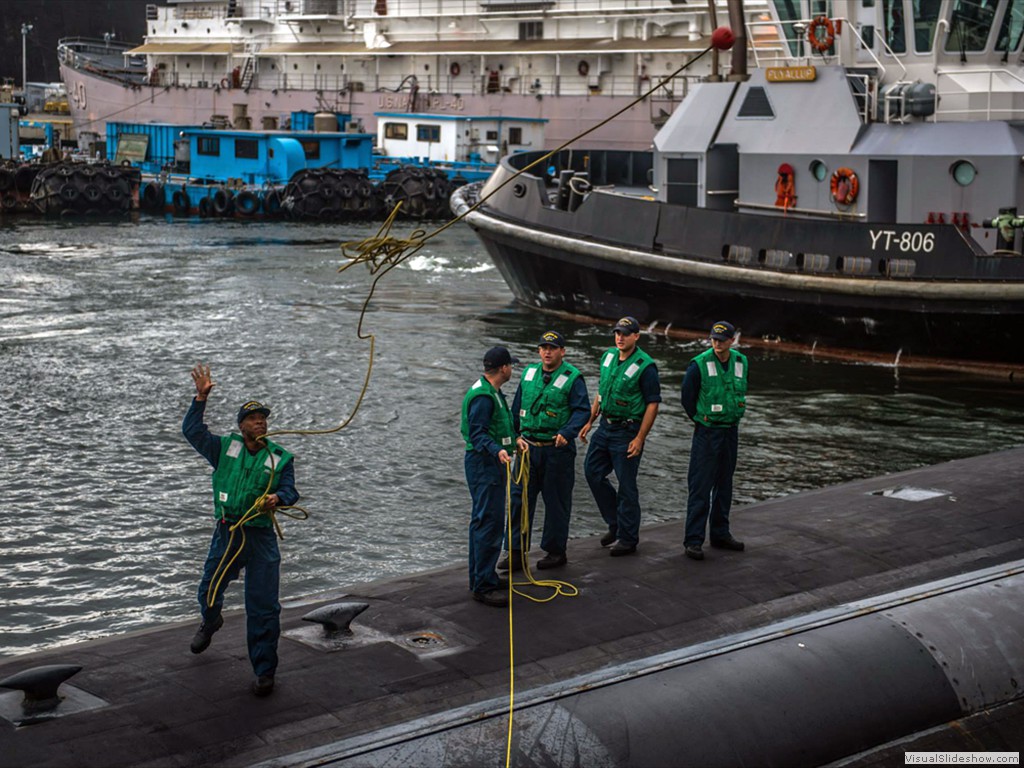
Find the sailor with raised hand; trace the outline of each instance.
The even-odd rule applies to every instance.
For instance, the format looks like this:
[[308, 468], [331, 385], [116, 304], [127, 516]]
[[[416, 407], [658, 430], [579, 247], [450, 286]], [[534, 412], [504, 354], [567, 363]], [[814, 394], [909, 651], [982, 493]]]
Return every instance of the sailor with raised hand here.
[[[591, 442], [584, 463], [585, 475], [608, 531], [601, 539], [602, 547], [611, 545], [610, 556], [634, 554], [638, 545], [641, 514], [637, 477], [645, 441], [655, 421], [661, 399], [658, 369], [652, 358], [638, 346], [640, 327], [635, 317], [622, 317], [613, 328], [615, 345], [602, 355], [598, 396], [594, 399], [589, 420], [580, 430], [580, 438], [584, 443], [595, 420], [601, 415], [600, 425]], [[614, 470], [618, 484], [617, 492], [607, 478]]]
[[238, 432], [220, 436], [211, 433], [204, 421], [206, 401], [214, 385], [209, 367], [199, 364], [190, 371], [197, 392], [183, 421], [182, 430], [187, 440], [213, 467], [212, 480], [216, 523], [198, 591], [202, 622], [191, 642], [191, 652], [198, 654], [206, 650], [213, 636], [223, 625], [222, 608], [226, 586], [245, 568], [244, 586], [249, 657], [256, 677], [251, 690], [259, 697], [273, 692], [280, 632], [279, 576], [280, 555], [273, 521], [269, 515], [258, 513], [244, 523], [244, 546], [240, 534], [232, 539], [231, 526], [252, 510], [262, 496], [261, 510], [269, 512], [277, 508], [294, 505], [299, 499], [294, 480], [293, 454], [265, 438], [270, 409], [254, 399], [244, 403], [237, 413]]
[[512, 463], [515, 451], [515, 434], [510, 411], [500, 387], [512, 377], [512, 365], [518, 362], [504, 346], [496, 346], [487, 351], [483, 359], [484, 374], [472, 385], [464, 396], [461, 412], [461, 432], [465, 445], [465, 474], [472, 500], [472, 509], [469, 530], [469, 580], [473, 598], [486, 605], [501, 606], [508, 604], [508, 595], [502, 588], [508, 585], [499, 581], [495, 569], [500, 552], [504, 527], [507, 465]]
[[[565, 337], [557, 331], [548, 331], [542, 335], [538, 343], [539, 362], [525, 367], [512, 404], [513, 423], [519, 436], [518, 445], [529, 457], [529, 474], [527, 508], [528, 521], [527, 532], [531, 529], [538, 496], [543, 495], [545, 516], [541, 546], [547, 555], [537, 562], [537, 569], [556, 568], [565, 565], [575, 476], [576, 438], [589, 416], [590, 403], [585, 382], [578, 369], [565, 361]], [[498, 564], [498, 570], [522, 570], [522, 553], [530, 550], [530, 535], [522, 539], [521, 524], [523, 487], [517, 483], [512, 490], [509, 556]]]
[[694, 424], [688, 478], [688, 496], [684, 546], [686, 557], [702, 561], [706, 526], [710, 523], [710, 544], [714, 548], [743, 552], [744, 544], [731, 535], [729, 517], [732, 498], [732, 482], [737, 460], [738, 444], [738, 424], [745, 413], [748, 372], [747, 358], [732, 347], [736, 330], [730, 322], [720, 321], [713, 325], [710, 334], [711, 348], [692, 359], [684, 376], [681, 395], [682, 406]]

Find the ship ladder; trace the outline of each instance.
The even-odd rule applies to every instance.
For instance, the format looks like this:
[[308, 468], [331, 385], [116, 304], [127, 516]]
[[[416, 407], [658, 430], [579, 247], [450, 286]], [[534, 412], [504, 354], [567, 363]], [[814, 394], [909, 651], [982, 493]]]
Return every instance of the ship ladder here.
[[251, 54], [246, 57], [240, 77], [240, 87], [247, 93], [251, 87], [255, 76], [256, 69], [255, 62], [255, 56]]

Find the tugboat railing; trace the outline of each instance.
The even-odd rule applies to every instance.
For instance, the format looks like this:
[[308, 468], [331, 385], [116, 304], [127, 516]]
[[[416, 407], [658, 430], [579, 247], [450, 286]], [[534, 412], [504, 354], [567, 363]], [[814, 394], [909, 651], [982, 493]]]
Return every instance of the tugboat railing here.
[[[1024, 96], [1024, 78], [1015, 72], [1002, 68], [963, 69], [959, 68], [949, 70], [937, 69], [935, 73], [936, 77], [936, 108], [932, 122], [939, 122], [941, 116], [963, 116], [970, 117], [983, 112], [986, 120], [992, 120], [993, 111], [1007, 115], [998, 119], [1010, 119], [1024, 115], [1024, 109], [1011, 106], [994, 108], [992, 104], [994, 89], [994, 77], [1004, 77], [1017, 87], [1007, 88], [1003, 93], [1009, 98], [1016, 96]], [[944, 78], [956, 85], [956, 77], [984, 76], [987, 84], [985, 89], [976, 91], [966, 90], [961, 86], [943, 91], [940, 85]], [[951, 101], [958, 99], [966, 99], [983, 93], [987, 98], [984, 110], [969, 107], [965, 109], [949, 108], [940, 109], [938, 105], [945, 99]]]
[[785, 209], [769, 204], [746, 202], [736, 199], [733, 204], [737, 210], [758, 210], [771, 211], [783, 215], [789, 213], [795, 213], [810, 217], [846, 220], [866, 218], [867, 214], [863, 212], [843, 212], [824, 209], [814, 209], [795, 207], [791, 206]]

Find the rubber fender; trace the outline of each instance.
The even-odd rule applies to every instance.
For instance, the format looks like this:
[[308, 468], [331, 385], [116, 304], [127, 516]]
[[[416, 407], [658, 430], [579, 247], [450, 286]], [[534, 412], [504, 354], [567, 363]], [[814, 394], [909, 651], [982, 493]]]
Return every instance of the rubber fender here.
[[103, 190], [96, 183], [90, 183], [85, 185], [82, 191], [82, 195], [89, 204], [95, 204], [102, 200], [104, 196]]
[[257, 213], [260, 207], [260, 201], [257, 195], [251, 190], [246, 189], [241, 191], [237, 196], [235, 202], [237, 212], [244, 216], [251, 216]]
[[8, 190], [14, 185], [14, 175], [9, 169], [0, 169], [0, 192]]
[[80, 193], [77, 187], [71, 183], [65, 183], [60, 189], [59, 193], [61, 198], [67, 203], [74, 203], [78, 200]]
[[7, 192], [0, 198], [0, 206], [5, 210], [10, 211], [17, 207], [18, 201], [14, 194]]
[[219, 216], [224, 216], [229, 214], [233, 211], [234, 205], [234, 195], [230, 190], [223, 188], [219, 188], [215, 193], [213, 199], [213, 210]]
[[271, 189], [265, 194], [263, 204], [264, 212], [268, 215], [278, 215], [281, 210], [281, 193], [275, 189]]
[[188, 215], [191, 208], [191, 202], [185, 189], [174, 190], [172, 197], [172, 203], [175, 213], [181, 215]]
[[198, 202], [198, 213], [201, 218], [208, 218], [212, 213], [212, 201], [210, 197], [202, 197]]
[[152, 182], [146, 186], [143, 192], [143, 205], [148, 210], [154, 211], [161, 210], [164, 205], [164, 194], [163, 185], [157, 182]]
[[18, 192], [27, 193], [31, 190], [32, 184], [38, 172], [38, 167], [34, 166], [22, 165], [15, 172], [15, 186]]

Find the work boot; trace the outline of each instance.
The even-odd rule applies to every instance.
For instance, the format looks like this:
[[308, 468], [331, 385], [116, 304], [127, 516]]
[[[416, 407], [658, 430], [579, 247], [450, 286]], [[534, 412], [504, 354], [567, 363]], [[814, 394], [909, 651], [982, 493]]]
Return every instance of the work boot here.
[[617, 539], [617, 529], [609, 528], [608, 532], [601, 537], [600, 541], [601, 547], [607, 547], [613, 544]]
[[636, 552], [637, 546], [636, 544], [628, 545], [617, 541], [610, 549], [610, 555], [613, 557], [624, 556], [632, 554]]
[[699, 545], [687, 545], [685, 548], [685, 556], [694, 560], [704, 560], [704, 553], [702, 547]]
[[473, 598], [479, 602], [489, 606], [498, 607], [508, 606], [508, 597], [507, 593], [497, 589], [481, 592], [473, 592]]
[[275, 682], [273, 674], [264, 674], [257, 677], [252, 686], [252, 691], [255, 696], [260, 697], [264, 697], [272, 693]]
[[203, 621], [191, 641], [190, 648], [192, 653], [199, 654], [206, 650], [209, 646], [213, 635], [223, 626], [224, 622], [222, 615], [218, 614], [216, 618], [211, 621]]
[[498, 562], [495, 569], [501, 571], [520, 572], [523, 570], [522, 565], [522, 556], [520, 550], [514, 550], [509, 553]]
[[565, 553], [548, 553], [546, 556], [539, 560], [536, 565], [537, 569], [542, 570], [555, 568], [563, 566], [567, 563], [567, 557]]
[[720, 539], [711, 539], [710, 544], [712, 548], [736, 551], [744, 551], [745, 547], [744, 543], [737, 540], [730, 535]]

